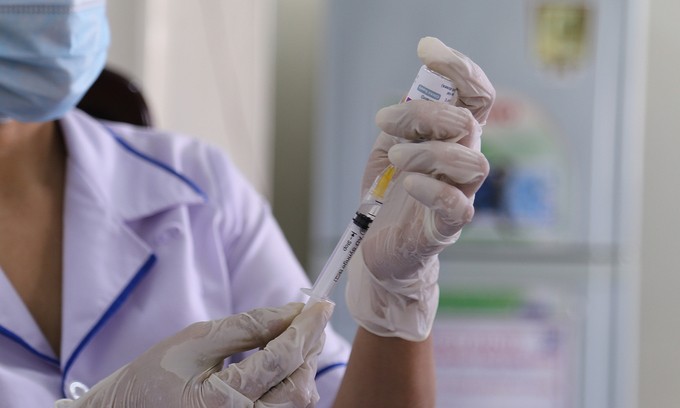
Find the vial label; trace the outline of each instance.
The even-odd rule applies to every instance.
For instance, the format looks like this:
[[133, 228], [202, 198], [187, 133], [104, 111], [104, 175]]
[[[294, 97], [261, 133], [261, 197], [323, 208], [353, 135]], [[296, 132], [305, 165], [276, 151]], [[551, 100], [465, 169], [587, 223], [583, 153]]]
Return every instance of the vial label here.
[[455, 88], [451, 80], [429, 69], [424, 64], [420, 69], [406, 97], [405, 101], [416, 100], [416, 99], [443, 102], [449, 102], [453, 99], [455, 92]]

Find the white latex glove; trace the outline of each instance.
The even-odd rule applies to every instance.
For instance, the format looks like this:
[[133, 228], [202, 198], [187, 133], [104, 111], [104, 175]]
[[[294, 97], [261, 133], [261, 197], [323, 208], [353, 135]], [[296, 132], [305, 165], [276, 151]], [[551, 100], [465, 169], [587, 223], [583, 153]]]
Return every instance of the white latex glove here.
[[472, 220], [474, 195], [488, 175], [489, 167], [487, 160], [481, 153], [481, 126], [485, 123], [495, 97], [495, 90], [482, 70], [466, 56], [449, 48], [436, 38], [426, 37], [418, 43], [418, 55], [429, 68], [451, 79], [457, 89], [457, 99], [449, 103], [414, 100], [385, 108], [378, 112], [375, 120], [382, 131], [375, 142], [363, 177], [362, 196], [368, 190], [378, 175], [391, 163], [398, 169], [384, 204], [349, 266], [349, 278], [346, 294], [348, 307], [355, 320], [368, 331], [381, 336], [394, 336], [413, 341], [424, 340], [429, 336], [438, 304], [438, 254], [458, 239], [461, 229]]
[[[88, 393], [76, 400], [58, 400], [54, 408], [113, 407], [157, 408], [266, 407], [312, 407], [319, 399], [314, 380], [317, 368], [317, 357], [323, 346], [325, 337], [323, 332], [333, 310], [333, 303], [321, 301], [301, 314], [302, 304], [292, 303], [280, 308], [257, 309], [220, 320], [196, 323], [152, 347], [138, 358], [95, 385]], [[223, 368], [223, 360], [230, 355], [260, 347], [265, 347], [241, 361]]]

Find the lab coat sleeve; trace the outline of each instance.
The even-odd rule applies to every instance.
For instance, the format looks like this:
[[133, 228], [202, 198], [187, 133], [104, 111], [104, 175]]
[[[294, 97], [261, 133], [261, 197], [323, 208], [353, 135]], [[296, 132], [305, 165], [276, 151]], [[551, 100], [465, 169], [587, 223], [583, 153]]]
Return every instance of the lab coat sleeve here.
[[[301, 288], [310, 287], [310, 283], [273, 216], [267, 202], [251, 186], [226, 158], [217, 151], [209, 155], [216, 182], [215, 191], [222, 196], [216, 198], [219, 204], [222, 218], [218, 226], [224, 246], [225, 260], [229, 273], [233, 302], [233, 311], [237, 313], [259, 307], [278, 306], [293, 301], [304, 301], [304, 295], [300, 292]], [[331, 405], [340, 383], [349, 354], [349, 344], [329, 326], [326, 332], [326, 344], [319, 358], [317, 385], [321, 400], [317, 406], [322, 407]]]

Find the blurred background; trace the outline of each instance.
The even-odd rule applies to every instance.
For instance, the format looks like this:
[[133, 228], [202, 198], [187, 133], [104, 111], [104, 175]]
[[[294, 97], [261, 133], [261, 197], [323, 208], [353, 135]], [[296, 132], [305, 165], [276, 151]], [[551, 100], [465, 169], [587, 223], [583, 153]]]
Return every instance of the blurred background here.
[[[680, 322], [675, 313], [680, 307], [680, 238], [680, 217], [675, 210], [680, 192], [676, 154], [680, 151], [680, 81], [673, 79], [680, 70], [680, 3], [670, 0], [419, 0], [328, 1], [316, 0], [200, 0], [186, 3], [157, 0], [110, 0], [109, 7], [113, 39], [108, 66], [131, 76], [144, 90], [157, 126], [202, 138], [223, 148], [271, 204], [301, 263], [314, 279], [355, 210], [364, 163], [377, 133], [373, 118], [379, 108], [398, 102], [410, 86], [420, 65], [415, 52], [419, 37], [434, 35], [479, 63], [495, 86], [499, 95], [484, 132], [483, 147], [493, 171], [476, 199], [477, 215], [455, 246], [442, 255], [440, 310], [434, 327], [440, 407], [478, 408], [619, 408], [680, 406]], [[343, 289], [336, 290], [335, 327], [350, 340], [356, 327], [343, 309]]]

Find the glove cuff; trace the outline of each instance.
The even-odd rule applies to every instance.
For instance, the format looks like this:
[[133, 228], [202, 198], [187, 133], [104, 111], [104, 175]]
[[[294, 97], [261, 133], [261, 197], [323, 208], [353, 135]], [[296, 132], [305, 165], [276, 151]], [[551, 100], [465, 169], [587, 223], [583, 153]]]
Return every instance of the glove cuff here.
[[439, 294], [439, 288], [437, 283], [439, 267], [438, 258], [434, 257], [409, 279], [381, 281], [374, 277], [364, 262], [360, 246], [348, 266], [348, 282], [345, 295], [348, 309], [356, 322], [365, 329], [374, 334], [383, 337], [398, 337], [411, 341], [424, 341], [430, 334], [438, 306]]

